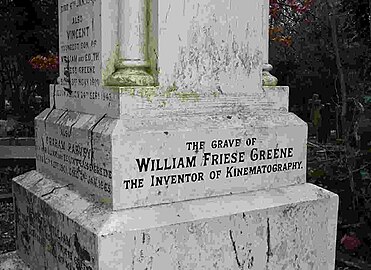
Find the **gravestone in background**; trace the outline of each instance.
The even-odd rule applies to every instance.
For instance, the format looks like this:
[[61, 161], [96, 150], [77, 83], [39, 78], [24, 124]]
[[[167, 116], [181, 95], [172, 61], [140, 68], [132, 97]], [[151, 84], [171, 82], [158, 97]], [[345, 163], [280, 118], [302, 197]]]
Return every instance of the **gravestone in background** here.
[[288, 111], [288, 87], [263, 86], [261, 81], [274, 86], [275, 79], [269, 76], [267, 45], [268, 1], [216, 0], [211, 1], [153, 0], [59, 0], [60, 41], [60, 84], [50, 87], [52, 105], [36, 118], [36, 145], [37, 169], [14, 179], [13, 189], [16, 213], [18, 254], [33, 269], [298, 269], [334, 269], [338, 196], [306, 182], [306, 157], [307, 125], [299, 118]]

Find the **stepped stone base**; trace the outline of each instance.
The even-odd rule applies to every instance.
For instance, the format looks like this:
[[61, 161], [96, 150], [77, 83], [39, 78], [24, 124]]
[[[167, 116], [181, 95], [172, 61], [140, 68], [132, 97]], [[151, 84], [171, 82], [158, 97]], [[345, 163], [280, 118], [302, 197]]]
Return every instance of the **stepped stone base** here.
[[[37, 168], [42, 174], [60, 182], [73, 184], [78, 192], [96, 194], [96, 199], [111, 205], [114, 210], [216, 196], [262, 189], [274, 188], [306, 182], [306, 152], [307, 124], [293, 113], [263, 110], [253, 111], [240, 108], [230, 115], [219, 112], [205, 114], [201, 110], [198, 114], [166, 113], [154, 117], [150, 115], [142, 118], [127, 116], [118, 119], [54, 109], [47, 109], [36, 118], [36, 152]], [[192, 174], [192, 180], [184, 177]]]
[[31, 171], [14, 179], [13, 186], [17, 227], [17, 246], [20, 257], [34, 269], [151, 269], [155, 270], [180, 269], [255, 269], [316, 269], [320, 270], [335, 269], [335, 244], [337, 220], [338, 196], [311, 184], [301, 184], [281, 188], [179, 202], [154, 206], [114, 211], [92, 202], [73, 191], [73, 187], [66, 187], [44, 177], [35, 171]]

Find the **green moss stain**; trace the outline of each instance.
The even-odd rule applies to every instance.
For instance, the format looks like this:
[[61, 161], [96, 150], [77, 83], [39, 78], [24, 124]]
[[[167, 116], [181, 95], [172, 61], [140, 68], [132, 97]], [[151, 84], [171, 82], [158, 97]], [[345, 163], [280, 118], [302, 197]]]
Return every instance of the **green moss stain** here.
[[215, 91], [211, 93], [212, 96], [216, 98], [220, 96], [220, 92], [219, 91]]
[[[179, 89], [175, 83], [174, 81], [173, 84], [167, 87], [165, 91], [161, 94], [161, 97], [167, 98], [171, 98], [175, 97], [179, 99], [179, 100], [183, 102], [188, 101], [199, 101], [200, 97], [200, 94], [194, 91], [186, 92], [180, 92]], [[163, 108], [166, 104], [166, 102], [162, 102]]]
[[106, 84], [107, 80], [108, 77], [115, 72], [115, 67], [116, 63], [120, 57], [120, 45], [121, 44], [117, 43], [111, 55], [108, 59], [106, 63], [106, 67], [105, 68], [102, 72], [102, 79], [104, 84]]
[[116, 87], [111, 87], [111, 91], [112, 90], [121, 94], [125, 94], [129, 95], [133, 97], [136, 96], [147, 99], [147, 101], [152, 102], [155, 97], [159, 96], [158, 89], [157, 87], [144, 87], [138, 86], [128, 87], [124, 87], [114, 86]]
[[160, 102], [160, 103], [159, 107], [164, 108], [167, 104], [167, 102], [163, 100]]
[[178, 88], [175, 83], [175, 81], [173, 84], [167, 87], [167, 88], [162, 95], [162, 96], [166, 98], [170, 98], [178, 89]]
[[[163, 108], [164, 107], [169, 104], [169, 101], [163, 100], [161, 99], [171, 99], [175, 98], [183, 102], [198, 102], [200, 99], [200, 95], [197, 91], [184, 92], [180, 92], [178, 88], [174, 82], [173, 84], [167, 87], [165, 91], [161, 92], [158, 87], [140, 87], [142, 86], [125, 87], [113, 86], [109, 88], [115, 92], [119, 92], [120, 94], [124, 94], [132, 96], [137, 96], [145, 99], [149, 102], [153, 102], [155, 98], [159, 98], [159, 107]], [[220, 94], [217, 92], [212, 92], [213, 96], [218, 97]]]
[[112, 203], [112, 198], [107, 198], [109, 197], [105, 198], [101, 198], [100, 201], [101, 203], [111, 205]]
[[135, 90], [135, 88], [133, 87], [118, 87], [118, 89], [120, 92], [121, 93], [126, 93], [130, 95], [130, 96], [134, 96], [136, 95]]
[[199, 101], [200, 97], [199, 93], [192, 91], [190, 92], [178, 92], [174, 94], [183, 102], [188, 101]]
[[157, 89], [156, 87], [149, 87], [147, 88], [139, 88], [139, 89], [138, 93], [140, 97], [145, 98], [148, 100], [146, 101], [152, 102], [155, 97], [158, 96]]
[[158, 65], [158, 43], [156, 34], [158, 26], [157, 20], [157, 19], [153, 14], [157, 15], [158, 13], [157, 7], [157, 3], [151, 0], [147, 0], [146, 3], [147, 8], [146, 12], [147, 34], [145, 43], [147, 44], [146, 58], [150, 66], [150, 73], [155, 79], [157, 86], [158, 84], [158, 76], [159, 72]]
[[182, 92], [178, 91], [179, 89], [174, 82], [172, 85], [168, 86], [161, 96], [165, 98], [170, 98], [175, 97], [182, 101], [182, 102], [189, 101], [199, 101], [200, 96], [199, 93], [198, 93], [194, 91], [186, 92]]
[[46, 245], [46, 250], [49, 252], [51, 252], [53, 248], [52, 247], [49, 243]]

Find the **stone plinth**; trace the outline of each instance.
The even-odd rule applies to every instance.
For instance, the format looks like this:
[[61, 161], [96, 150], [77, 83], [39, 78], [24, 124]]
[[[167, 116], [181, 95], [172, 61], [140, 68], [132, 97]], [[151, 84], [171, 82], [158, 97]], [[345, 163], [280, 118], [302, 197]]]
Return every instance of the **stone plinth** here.
[[218, 103], [213, 107], [166, 110], [153, 110], [154, 114], [147, 108], [137, 110], [148, 111], [146, 116], [122, 115], [120, 119], [60, 110], [46, 110], [36, 118], [37, 170], [42, 173], [64, 184], [72, 184], [79, 192], [97, 195], [99, 199], [111, 205], [113, 209], [121, 209], [250, 191], [297, 184], [305, 182], [306, 168], [306, 142], [307, 126], [301, 119], [291, 113], [279, 110], [249, 110], [236, 102], [224, 109]]
[[87, 199], [34, 171], [15, 178], [13, 186], [16, 208], [18, 238], [17, 242], [18, 252], [24, 261], [32, 265], [32, 269], [102, 269], [235, 269], [334, 269], [335, 247], [338, 199], [337, 195], [310, 184], [304, 184], [227, 196], [222, 196], [156, 206], [116, 211], [112, 211]]

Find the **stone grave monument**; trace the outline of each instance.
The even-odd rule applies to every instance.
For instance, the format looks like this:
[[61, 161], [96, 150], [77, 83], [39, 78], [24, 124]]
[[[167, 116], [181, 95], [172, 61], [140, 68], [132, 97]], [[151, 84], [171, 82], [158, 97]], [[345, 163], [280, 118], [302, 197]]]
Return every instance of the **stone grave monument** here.
[[337, 195], [306, 182], [306, 162], [307, 124], [288, 110], [288, 87], [276, 86], [277, 81], [269, 72], [271, 67], [268, 63], [268, 0], [59, 0], [60, 83], [50, 86], [51, 106], [35, 118], [37, 169], [15, 178], [13, 184], [17, 237], [17, 248], [20, 258], [33, 269], [101, 269], [169, 270], [174, 269], [309, 269], [334, 269], [338, 200]]

